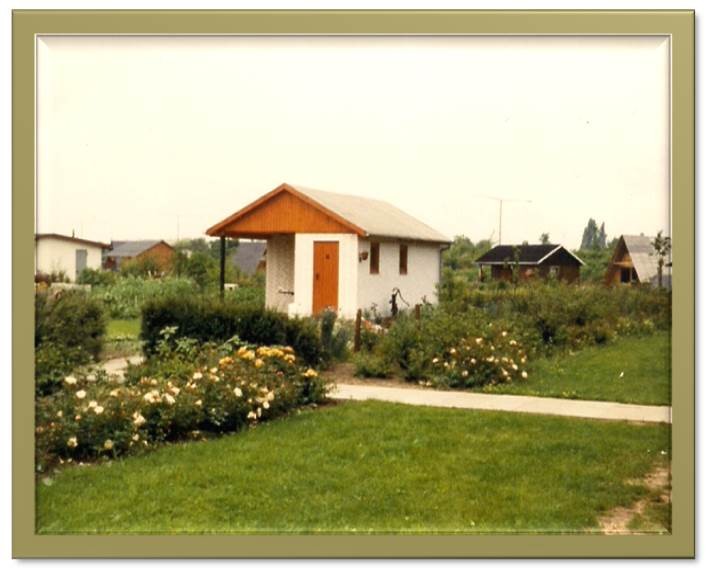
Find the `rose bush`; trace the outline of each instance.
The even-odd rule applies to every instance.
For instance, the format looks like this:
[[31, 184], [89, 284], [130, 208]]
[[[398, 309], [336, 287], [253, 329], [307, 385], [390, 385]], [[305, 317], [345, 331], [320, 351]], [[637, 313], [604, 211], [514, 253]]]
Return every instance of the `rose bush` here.
[[524, 347], [506, 331], [490, 325], [485, 329], [481, 335], [473, 338], [462, 338], [455, 344], [433, 358], [430, 376], [432, 385], [451, 387], [468, 387], [498, 384], [515, 381], [523, 381], [529, 377], [526, 370], [527, 356]]
[[323, 401], [327, 388], [316, 371], [302, 364], [290, 347], [253, 346], [231, 342], [219, 346], [209, 345], [200, 347], [189, 366], [180, 369], [172, 367], [162, 372], [151, 363], [133, 368], [124, 381], [108, 376], [102, 371], [92, 371], [65, 377], [62, 388], [54, 394], [37, 400], [36, 421], [36, 440], [39, 469], [57, 462], [89, 460], [103, 456], [114, 457], [140, 450], [149, 449], [162, 442], [202, 436], [202, 432], [217, 433], [233, 432], [283, 414], [299, 406]]

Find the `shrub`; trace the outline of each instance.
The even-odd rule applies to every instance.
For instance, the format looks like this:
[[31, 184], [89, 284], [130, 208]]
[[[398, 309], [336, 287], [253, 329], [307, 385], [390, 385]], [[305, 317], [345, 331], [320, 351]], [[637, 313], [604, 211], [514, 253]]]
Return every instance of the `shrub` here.
[[38, 394], [45, 394], [54, 390], [63, 377], [75, 368], [98, 358], [102, 349], [106, 326], [105, 318], [101, 304], [89, 298], [84, 291], [60, 291], [55, 295], [40, 293], [35, 294], [35, 389]]
[[649, 287], [612, 288], [599, 285], [570, 285], [554, 281], [535, 281], [514, 289], [500, 290], [492, 284], [475, 287], [460, 288], [454, 297], [445, 297], [440, 305], [449, 313], [464, 313], [470, 308], [480, 309], [491, 320], [503, 319], [514, 324], [517, 330], [524, 331], [530, 347], [544, 351], [567, 346], [576, 348], [596, 342], [602, 343], [612, 339], [618, 332], [641, 331], [640, 324], [649, 319], [657, 329], [669, 329], [671, 321], [671, 297], [669, 292]]
[[100, 355], [106, 324], [102, 305], [89, 297], [85, 292], [70, 290], [59, 292], [55, 295], [37, 294], [35, 308], [36, 312], [35, 339], [35, 347], [47, 341], [60, 345], [71, 347], [81, 347], [96, 359]]
[[[440, 288], [440, 304], [436, 306], [423, 306], [420, 320], [414, 319], [409, 312], [401, 312], [384, 334], [372, 334], [365, 352], [353, 359], [361, 376], [378, 376], [379, 372], [397, 369], [408, 380], [424, 380], [431, 384], [450, 386], [472, 386], [514, 380], [518, 375], [515, 368], [506, 366], [513, 352], [505, 351], [498, 354], [500, 361], [471, 368], [471, 359], [487, 358], [491, 355], [478, 355], [477, 348], [468, 341], [480, 338], [487, 346], [502, 347], [502, 343], [494, 341], [499, 331], [504, 331], [517, 345], [516, 351], [523, 351], [523, 359], [532, 359], [534, 355], [611, 342], [617, 335], [651, 333], [658, 329], [669, 329], [671, 322], [671, 294], [667, 291], [649, 287], [611, 288], [600, 285], [569, 285], [556, 280], [534, 281], [511, 288], [502, 282], [482, 283], [472, 286], [469, 276], [447, 269]], [[449, 352], [453, 347], [462, 357], [452, 359]]]
[[106, 286], [113, 285], [117, 279], [117, 274], [111, 271], [100, 270], [89, 268], [84, 268], [79, 275], [76, 283], [94, 286]]
[[231, 342], [218, 346], [212, 344], [166, 349], [172, 339], [163, 337], [161, 348], [168, 361], [181, 361], [186, 367], [177, 374], [173, 368], [161, 369], [162, 358], [135, 368], [134, 375], [122, 383], [97, 373], [67, 376], [57, 394], [37, 400], [36, 419], [38, 462], [43, 468], [57, 461], [91, 460], [100, 457], [113, 457], [153, 447], [158, 443], [199, 436], [202, 431], [221, 433], [236, 431], [288, 412], [296, 407], [322, 401], [327, 387], [315, 371], [303, 365], [291, 349], [284, 347], [250, 346]]
[[478, 337], [470, 338], [462, 338], [456, 343], [432, 359], [432, 370], [430, 375], [434, 384], [449, 387], [469, 387], [491, 385], [527, 379], [526, 365], [527, 356], [522, 345], [505, 330], [492, 324], [485, 327]]
[[366, 352], [365, 351], [356, 354], [353, 359], [355, 376], [366, 378], [386, 378], [391, 376], [393, 369], [392, 364], [379, 354]]
[[319, 319], [320, 329], [320, 337], [324, 362], [328, 363], [335, 360], [341, 361], [345, 360], [348, 354], [348, 345], [352, 336], [352, 329], [350, 325], [342, 320], [337, 320], [337, 314], [332, 311], [324, 311]]
[[[288, 318], [284, 315], [278, 314], [284, 323], [285, 333], [285, 341], [286, 345], [293, 347], [299, 356], [307, 363], [311, 365], [318, 365], [322, 360], [322, 348], [315, 320], [304, 318]], [[265, 311], [262, 307], [259, 311]], [[247, 339], [244, 335], [243, 339]]]
[[525, 345], [525, 337], [506, 320], [489, 321], [488, 316], [481, 310], [474, 308], [469, 309], [462, 314], [449, 312], [439, 307], [427, 306], [422, 310], [420, 321], [408, 313], [400, 314], [380, 342], [375, 352], [379, 354], [384, 361], [396, 365], [406, 380], [430, 379], [441, 372], [434, 365], [434, 359], [445, 361], [444, 354], [451, 348], [457, 347], [461, 340], [468, 338], [490, 338], [495, 330], [511, 332], [515, 343]]
[[153, 277], [158, 276], [164, 273], [162, 267], [155, 257], [147, 255], [122, 261], [120, 265], [120, 273], [122, 276], [141, 277]]
[[[244, 283], [239, 284], [236, 288], [224, 291], [224, 300], [254, 307], [264, 307], [265, 303], [265, 290], [264, 285], [252, 280], [249, 280]], [[214, 290], [212, 296], [220, 298], [220, 291]]]
[[54, 392], [61, 384], [63, 378], [77, 367], [91, 361], [91, 356], [84, 348], [61, 345], [48, 340], [35, 348], [35, 394], [44, 395]]
[[71, 281], [69, 278], [67, 273], [63, 270], [56, 270], [49, 273], [41, 272], [37, 272], [35, 275], [35, 283], [44, 283], [50, 285], [53, 283], [68, 283]]
[[148, 355], [154, 351], [162, 330], [166, 327], [177, 327], [177, 336], [190, 337], [200, 342], [215, 341], [224, 341], [236, 335], [247, 342], [264, 345], [290, 345], [308, 364], [318, 364], [322, 357], [322, 350], [315, 322], [307, 319], [288, 319], [285, 315], [259, 307], [246, 306], [228, 301], [208, 298], [171, 298], [153, 300], [145, 304], [142, 314], [141, 337], [145, 342], [145, 351]]

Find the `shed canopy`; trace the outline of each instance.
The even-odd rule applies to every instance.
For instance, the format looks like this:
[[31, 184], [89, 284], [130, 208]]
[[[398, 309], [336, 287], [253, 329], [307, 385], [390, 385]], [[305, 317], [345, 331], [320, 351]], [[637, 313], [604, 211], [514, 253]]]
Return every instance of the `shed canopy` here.
[[275, 189], [207, 230], [207, 234], [212, 236], [253, 237], [266, 237], [273, 234], [330, 232], [335, 233], [354, 233], [360, 236], [403, 239], [441, 243], [451, 243], [448, 238], [434, 229], [385, 201], [374, 199], [328, 192], [283, 183]]
[[539, 265], [545, 263], [556, 263], [560, 265], [567, 263], [580, 265], [584, 265], [583, 261], [561, 245], [555, 244], [524, 244], [520, 245], [500, 245], [496, 246], [477, 259], [476, 263], [482, 265], [502, 265], [515, 262], [517, 252], [519, 257], [518, 263], [522, 265]]

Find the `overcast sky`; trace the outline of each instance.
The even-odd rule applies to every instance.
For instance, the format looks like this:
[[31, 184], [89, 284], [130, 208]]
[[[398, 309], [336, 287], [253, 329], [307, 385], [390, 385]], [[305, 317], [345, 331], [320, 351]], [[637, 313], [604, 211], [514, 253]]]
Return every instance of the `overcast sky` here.
[[605, 222], [608, 235], [669, 232], [669, 42], [662, 38], [434, 37], [44, 37], [38, 41], [38, 231], [72, 234], [94, 240], [201, 237], [209, 227], [283, 182], [387, 200], [446, 234], [498, 240], [498, 201], [486, 197], [504, 197], [502, 243], [535, 242], [543, 231], [554, 241], [576, 249], [589, 216]]

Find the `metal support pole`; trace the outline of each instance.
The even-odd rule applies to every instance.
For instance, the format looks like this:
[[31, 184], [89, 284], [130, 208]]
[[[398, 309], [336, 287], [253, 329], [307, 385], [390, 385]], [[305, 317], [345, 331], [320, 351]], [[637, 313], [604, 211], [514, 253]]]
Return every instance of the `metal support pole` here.
[[221, 235], [220, 240], [220, 295], [222, 300], [224, 298], [225, 286], [225, 269], [226, 247], [226, 237]]
[[501, 198], [499, 201], [499, 245], [503, 244], [502, 243], [502, 211], [503, 201]]

